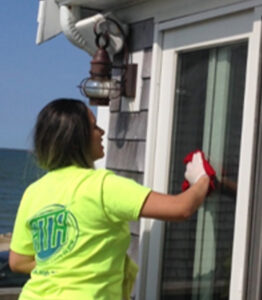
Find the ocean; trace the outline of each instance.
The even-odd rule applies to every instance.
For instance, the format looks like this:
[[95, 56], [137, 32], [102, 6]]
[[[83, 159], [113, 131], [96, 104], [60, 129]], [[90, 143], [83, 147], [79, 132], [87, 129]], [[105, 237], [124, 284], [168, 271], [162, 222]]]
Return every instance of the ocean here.
[[5, 233], [12, 232], [16, 214], [18, 207], [20, 201], [24, 191], [28, 185], [36, 180], [41, 177], [44, 173], [43, 169], [38, 168], [36, 164], [33, 156], [30, 152], [25, 150], [9, 149], [0, 149], [0, 234]]

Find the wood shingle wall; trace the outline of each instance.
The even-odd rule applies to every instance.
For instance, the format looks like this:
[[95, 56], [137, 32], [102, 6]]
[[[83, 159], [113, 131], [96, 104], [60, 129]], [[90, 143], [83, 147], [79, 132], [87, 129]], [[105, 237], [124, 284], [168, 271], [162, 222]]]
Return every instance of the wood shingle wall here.
[[[108, 139], [108, 149], [106, 167], [112, 170], [119, 175], [131, 178], [140, 183], [143, 183], [146, 141], [149, 94], [149, 90], [151, 74], [151, 65], [153, 34], [153, 18], [145, 21], [136, 23], [130, 25], [129, 44], [129, 50], [131, 54], [137, 52], [143, 52], [142, 69], [140, 78], [137, 78], [137, 84], [141, 84], [141, 99], [135, 99], [130, 101], [138, 101], [139, 105], [138, 109], [126, 111], [123, 107], [123, 101], [129, 101], [119, 98], [111, 100], [110, 107], [110, 119]], [[131, 244], [129, 249], [129, 253], [133, 259], [137, 262], [139, 231], [139, 222], [133, 222], [130, 224], [131, 232]]]

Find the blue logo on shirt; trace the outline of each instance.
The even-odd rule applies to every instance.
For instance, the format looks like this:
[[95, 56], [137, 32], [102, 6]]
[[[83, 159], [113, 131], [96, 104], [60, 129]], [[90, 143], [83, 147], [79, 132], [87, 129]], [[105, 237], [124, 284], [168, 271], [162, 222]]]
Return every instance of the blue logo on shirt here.
[[63, 205], [55, 204], [56, 205], [47, 206], [31, 219], [29, 223], [33, 238], [34, 248], [37, 255], [37, 260], [57, 259], [63, 256], [72, 250], [77, 240], [79, 230], [77, 221], [73, 214], [69, 211]]

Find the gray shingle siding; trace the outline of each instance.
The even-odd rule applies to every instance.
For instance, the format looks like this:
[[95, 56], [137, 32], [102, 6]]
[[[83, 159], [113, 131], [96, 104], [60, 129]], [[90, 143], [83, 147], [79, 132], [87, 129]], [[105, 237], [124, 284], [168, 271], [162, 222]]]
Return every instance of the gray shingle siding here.
[[[126, 112], [121, 111], [121, 98], [116, 98], [110, 101], [110, 118], [108, 138], [108, 149], [106, 167], [114, 171], [119, 175], [130, 178], [141, 184], [143, 184], [145, 158], [145, 154], [147, 127], [147, 123], [149, 96], [149, 91], [151, 72], [152, 49], [153, 37], [153, 18], [139, 23], [131, 24], [129, 40], [129, 49], [131, 52], [144, 51], [144, 57], [141, 76], [142, 84], [142, 90], [140, 102], [140, 109], [135, 112]], [[130, 246], [128, 252], [133, 259], [138, 262], [139, 227], [139, 222], [130, 222], [131, 240]], [[119, 63], [120, 56], [117, 56], [115, 63]], [[113, 75], [118, 76], [117, 71]]]

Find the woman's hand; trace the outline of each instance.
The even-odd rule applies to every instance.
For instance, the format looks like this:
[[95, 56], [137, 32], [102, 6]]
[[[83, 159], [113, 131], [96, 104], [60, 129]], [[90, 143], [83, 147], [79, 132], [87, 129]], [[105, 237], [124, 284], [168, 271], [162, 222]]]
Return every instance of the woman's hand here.
[[202, 157], [201, 152], [197, 152], [193, 154], [193, 156], [192, 161], [187, 163], [186, 168], [185, 175], [185, 179], [189, 182], [190, 186], [191, 186], [197, 182], [202, 176], [208, 176], [204, 168], [203, 161]]

